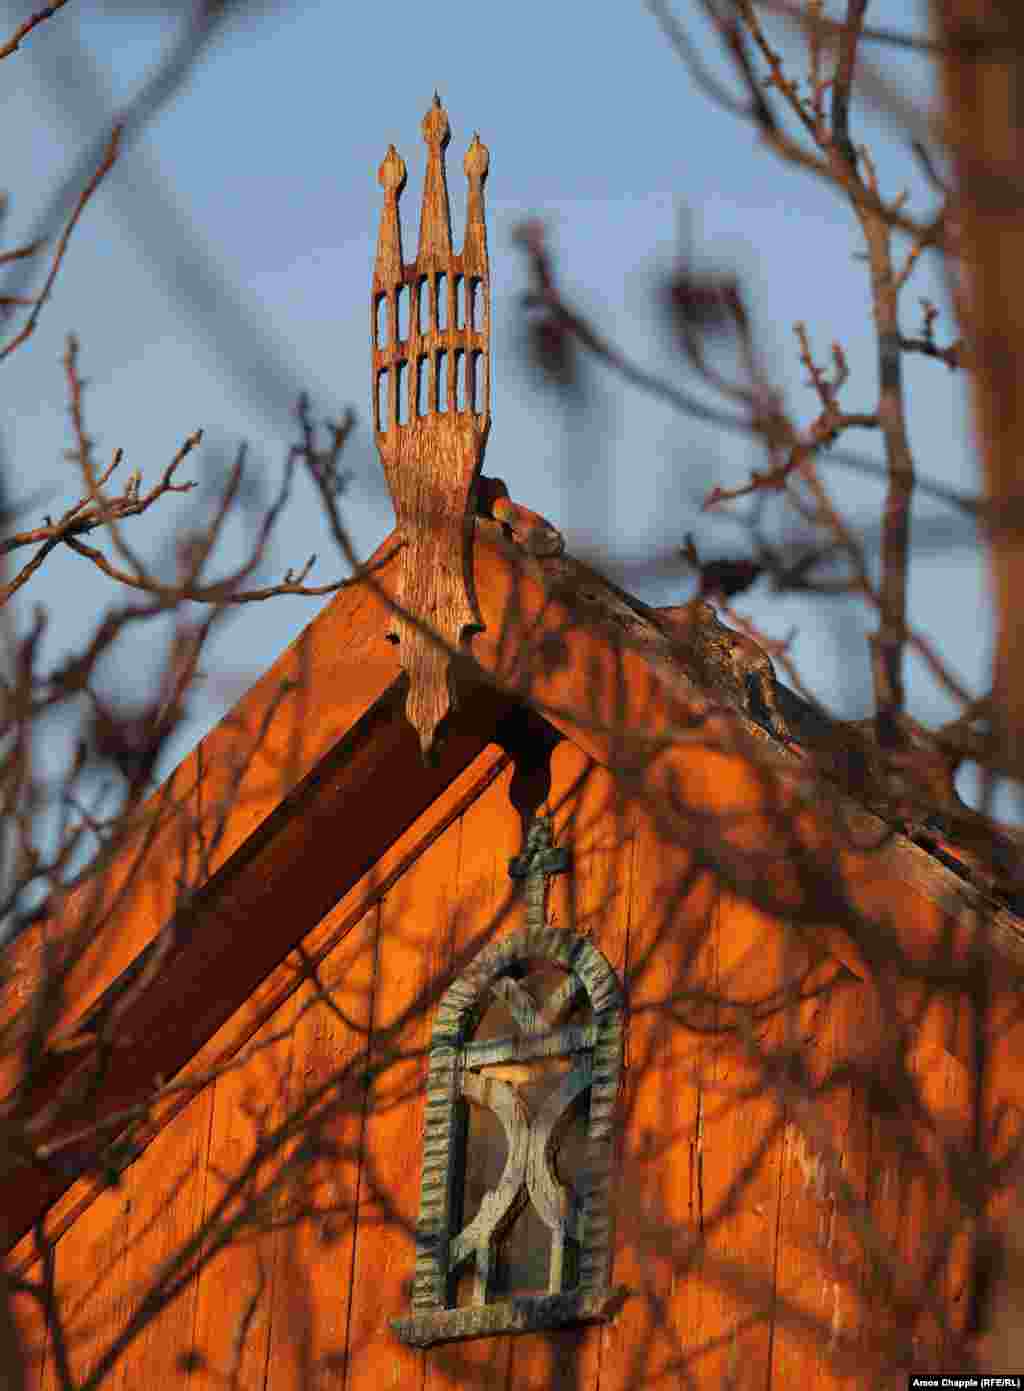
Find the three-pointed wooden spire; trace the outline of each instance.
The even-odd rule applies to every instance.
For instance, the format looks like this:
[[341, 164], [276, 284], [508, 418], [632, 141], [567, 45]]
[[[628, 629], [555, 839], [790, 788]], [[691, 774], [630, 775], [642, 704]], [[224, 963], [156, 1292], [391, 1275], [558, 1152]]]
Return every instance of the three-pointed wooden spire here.
[[475, 491], [490, 423], [490, 289], [483, 189], [490, 157], [476, 135], [463, 161], [469, 187], [463, 253], [453, 253], [445, 160], [450, 134], [447, 115], [437, 94], [421, 125], [428, 151], [416, 261], [403, 261], [399, 201], [407, 176], [404, 162], [391, 145], [377, 173], [384, 192], [372, 291], [373, 405], [375, 436], [405, 547], [392, 637], [400, 644], [402, 664], [410, 679], [407, 714], [418, 733], [425, 756], [433, 749], [437, 728], [455, 701], [449, 665], [467, 627], [479, 622], [472, 590], [470, 556]]

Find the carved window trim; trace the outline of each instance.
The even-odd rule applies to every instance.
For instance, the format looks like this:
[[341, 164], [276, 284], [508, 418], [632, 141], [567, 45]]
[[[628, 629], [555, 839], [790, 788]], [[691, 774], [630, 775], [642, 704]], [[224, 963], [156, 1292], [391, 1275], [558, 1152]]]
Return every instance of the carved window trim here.
[[[391, 1321], [402, 1341], [420, 1347], [459, 1338], [531, 1331], [608, 1318], [615, 1302], [610, 1286], [611, 1236], [609, 1193], [615, 1138], [613, 1119], [620, 1081], [623, 1041], [622, 996], [616, 974], [600, 951], [587, 938], [534, 921], [484, 950], [446, 992], [436, 1012], [431, 1042], [425, 1112], [421, 1197], [411, 1315]], [[548, 1293], [488, 1298], [497, 1237], [526, 1201], [531, 1201], [552, 1235]], [[484, 1197], [477, 1215], [459, 1233], [451, 1230], [461, 1205], [464, 1097], [487, 1105], [498, 1114], [506, 1133], [508, 1149], [502, 1181]], [[514, 1087], [476, 1071], [487, 1062], [527, 1059], [568, 1053], [579, 1059], [530, 1120]], [[560, 1118], [584, 1091], [589, 1091], [583, 1189], [574, 1205], [549, 1164]], [[566, 970], [569, 978], [540, 1009], [513, 978], [525, 962], [550, 962]], [[499, 998], [516, 1020], [520, 1032], [509, 1038], [475, 1043], [471, 1036], [490, 999]], [[473, 1305], [453, 1308], [455, 1273], [473, 1259], [477, 1261]], [[567, 1231], [572, 1233], [578, 1254], [577, 1280], [571, 1290], [561, 1288], [566, 1272], [562, 1259]], [[585, 1026], [558, 1024], [578, 1003], [582, 990], [591, 1004], [591, 1021]], [[552, 871], [553, 850], [547, 840], [548, 866], [527, 871], [530, 879]]]

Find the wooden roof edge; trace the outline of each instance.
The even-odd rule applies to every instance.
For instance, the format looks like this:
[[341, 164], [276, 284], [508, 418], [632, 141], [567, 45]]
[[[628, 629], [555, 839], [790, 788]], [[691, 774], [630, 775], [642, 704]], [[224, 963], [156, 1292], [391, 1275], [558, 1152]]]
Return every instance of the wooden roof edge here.
[[[836, 802], [860, 844], [886, 840], [877, 867], [900, 877], [951, 916], [989, 914], [994, 946], [1024, 974], [1024, 920], [1016, 904], [973, 875], [972, 858], [949, 834], [924, 828], [916, 839], [896, 830], [892, 802], [880, 794], [874, 803], [849, 793], [842, 765], [847, 758], [871, 759], [874, 747], [861, 726], [835, 720], [770, 675], [775, 698], [763, 686], [772, 664], [751, 639], [723, 626], [710, 604], [681, 606], [689, 612], [682, 621], [679, 609], [653, 609], [569, 554], [532, 556], [509, 544], [495, 524], [477, 518], [477, 536], [486, 543], [475, 548], [477, 586], [486, 628], [472, 643], [473, 654], [492, 674], [496, 659], [489, 633], [499, 630], [501, 613], [488, 608], [489, 578], [481, 572], [480, 559], [489, 553], [502, 553], [511, 573], [539, 581], [548, 600], [572, 610], [575, 623], [606, 635], [625, 652], [634, 652], [657, 678], [680, 692], [683, 702], [727, 707], [743, 733], [782, 764], [797, 767], [808, 751], [816, 754], [822, 771], [833, 781]], [[532, 690], [545, 716], [605, 765], [613, 760], [609, 742], [559, 713], [559, 684], [540, 681]], [[667, 724], [672, 701], [658, 711], [646, 693], [637, 708], [633, 729], [643, 728], [643, 716], [649, 716], [651, 734]], [[537, 648], [560, 629], [561, 616], [549, 616], [549, 633], [538, 632], [534, 613], [531, 637]], [[593, 716], [592, 701], [576, 698], [579, 708]], [[634, 712], [623, 710], [617, 716], [628, 721]], [[532, 623], [519, 620], [525, 632]]]

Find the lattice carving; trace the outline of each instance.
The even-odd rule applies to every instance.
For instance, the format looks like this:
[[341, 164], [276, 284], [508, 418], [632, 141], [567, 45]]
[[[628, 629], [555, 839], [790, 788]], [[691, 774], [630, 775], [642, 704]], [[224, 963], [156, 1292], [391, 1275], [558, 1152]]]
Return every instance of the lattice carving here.
[[[398, 202], [406, 180], [406, 164], [390, 145], [378, 175], [384, 194], [372, 291], [373, 407], [376, 440], [400, 529], [405, 539], [396, 599], [410, 617], [396, 616], [393, 630], [410, 683], [406, 709], [426, 755], [432, 751], [437, 727], [454, 702], [449, 649], [459, 649], [465, 627], [480, 623], [472, 588], [469, 551], [475, 490], [490, 424], [490, 286], [483, 189], [489, 162], [488, 151], [475, 134], [463, 163], [469, 185], [465, 234], [461, 255], [453, 252], [444, 153], [450, 137], [447, 114], [436, 96], [421, 125], [428, 150], [417, 259], [404, 263]], [[400, 299], [405, 296], [408, 325], [400, 324]]]
[[[609, 1188], [614, 1142], [614, 1115], [622, 1057], [622, 998], [616, 975], [596, 946], [574, 933], [549, 927], [544, 918], [545, 877], [567, 867], [567, 851], [552, 845], [549, 823], [540, 820], [531, 827], [525, 853], [510, 862], [510, 874], [526, 879], [527, 911], [525, 927], [484, 950], [444, 995], [434, 1021], [426, 1102], [421, 1199], [411, 1316], [393, 1321], [402, 1340], [418, 1346], [486, 1334], [530, 1331], [607, 1317], [611, 1309]], [[494, 1295], [498, 1243], [527, 1203], [532, 1204], [548, 1236], [547, 1294]], [[462, 1192], [466, 1171], [466, 1103], [487, 1107], [498, 1116], [506, 1138], [506, 1159], [499, 1183], [484, 1195], [473, 1220], [462, 1224]], [[532, 1114], [517, 1088], [491, 1071], [553, 1058], [569, 1058], [570, 1066]], [[583, 1172], [574, 1190], [561, 1180], [552, 1159], [573, 1106], [587, 1103]], [[498, 999], [515, 1022], [512, 1035], [478, 1041], [473, 1034], [488, 1004]], [[528, 967], [550, 962], [564, 971], [563, 983], [538, 1000], [522, 981]], [[468, 1264], [474, 1271], [471, 1304], [456, 1307], [456, 1279]], [[590, 1005], [585, 1024], [567, 1022], [581, 1004]]]

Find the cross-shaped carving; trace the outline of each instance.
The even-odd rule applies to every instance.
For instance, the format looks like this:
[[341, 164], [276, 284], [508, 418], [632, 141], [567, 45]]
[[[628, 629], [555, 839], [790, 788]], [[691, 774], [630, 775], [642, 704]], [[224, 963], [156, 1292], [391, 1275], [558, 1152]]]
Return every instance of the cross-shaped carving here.
[[[484, 1195], [476, 1216], [450, 1244], [449, 1265], [452, 1271], [475, 1256], [476, 1268], [473, 1302], [478, 1305], [488, 1302], [492, 1290], [496, 1242], [529, 1200], [551, 1233], [548, 1292], [559, 1295], [566, 1285], [566, 1240], [580, 1241], [581, 1196], [572, 1194], [555, 1173], [553, 1157], [576, 1100], [591, 1086], [591, 1053], [595, 1040], [594, 1026], [557, 1028], [586, 995], [581, 982], [572, 975], [540, 1006], [520, 983], [505, 977], [494, 984], [490, 994], [507, 1006], [519, 1030], [507, 1038], [466, 1045], [459, 1087], [463, 1098], [492, 1110], [504, 1127], [508, 1155], [499, 1185]], [[517, 1087], [485, 1072], [492, 1065], [561, 1055], [579, 1055], [533, 1117]]]
[[[565, 1260], [567, 1239], [579, 1240], [580, 1202], [557, 1177], [552, 1158], [576, 1100], [590, 1087], [594, 1027], [558, 1027], [587, 996], [582, 982], [573, 972], [541, 1002], [519, 980], [503, 975], [490, 984], [488, 995], [504, 1005], [517, 1029], [505, 1038], [469, 1043], [463, 1049], [459, 1091], [465, 1099], [492, 1110], [504, 1128], [507, 1144], [507, 1162], [497, 1187], [485, 1194], [475, 1217], [450, 1244], [448, 1265], [452, 1271], [475, 1256], [476, 1268], [473, 1302], [479, 1306], [489, 1301], [493, 1279], [496, 1242], [529, 1200], [552, 1234], [548, 1293], [561, 1294], [567, 1274]], [[510, 876], [526, 880], [527, 930], [544, 928], [544, 895], [547, 878], [568, 868], [570, 858], [567, 849], [553, 846], [550, 821], [541, 817], [531, 824], [524, 853], [509, 862]], [[522, 1096], [512, 1084], [484, 1072], [493, 1065], [578, 1054], [575, 1065], [546, 1098], [533, 1118]]]
[[[543, 901], [548, 877], [567, 868], [569, 852], [553, 845], [550, 822], [541, 819], [531, 825], [523, 853], [509, 862], [510, 876], [526, 880], [527, 921], [520, 930], [490, 944], [449, 988], [437, 1008], [432, 1034], [424, 1129], [422, 1185], [411, 1315], [393, 1322], [401, 1338], [418, 1346], [489, 1333], [534, 1330], [606, 1317], [614, 1300], [609, 1284], [611, 1246], [609, 1179], [613, 1148], [613, 1121], [622, 1057], [622, 999], [616, 975], [591, 940], [546, 924]], [[550, 1233], [547, 1293], [495, 1297], [494, 1280], [498, 1242], [529, 1201]], [[508, 1150], [499, 1182], [485, 1194], [473, 1219], [464, 1226], [460, 1217], [465, 1183], [466, 1101], [493, 1111], [504, 1130]], [[569, 1069], [533, 1110], [507, 1078], [527, 1063], [569, 1058]], [[562, 1183], [553, 1165], [565, 1128], [579, 1104], [585, 1118], [582, 1180], [572, 1189]], [[514, 1032], [499, 1038], [474, 1038], [476, 1028], [491, 1002], [500, 1001], [511, 1017]], [[528, 987], [530, 969], [538, 963], [559, 967], [566, 977], [541, 1000]], [[471, 1304], [458, 1307], [453, 1274], [472, 1260], [476, 1266]], [[588, 1010], [578, 1021], [571, 1018], [581, 1004]]]

